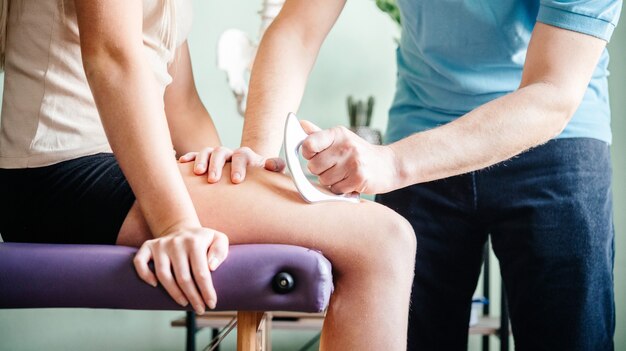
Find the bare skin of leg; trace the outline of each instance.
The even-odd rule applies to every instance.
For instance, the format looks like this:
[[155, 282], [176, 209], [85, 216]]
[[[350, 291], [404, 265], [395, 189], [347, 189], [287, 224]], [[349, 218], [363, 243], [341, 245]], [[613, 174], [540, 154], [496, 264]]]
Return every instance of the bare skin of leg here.
[[[307, 204], [300, 197], [288, 176], [259, 169], [251, 169], [243, 183], [235, 185], [225, 176], [217, 184], [209, 184], [205, 176], [194, 175], [192, 169], [193, 163], [178, 164], [203, 226], [227, 233], [231, 244], [256, 243], [276, 243], [297, 245], [320, 250], [332, 263], [335, 287], [322, 331], [321, 350], [405, 350], [410, 293], [413, 277], [415, 250], [415, 236], [409, 223], [393, 211], [379, 204], [363, 200], [360, 204], [338, 203]], [[118, 245], [138, 246], [152, 237], [136, 203], [129, 213], [120, 231]], [[231, 174], [228, 164], [223, 175]]]

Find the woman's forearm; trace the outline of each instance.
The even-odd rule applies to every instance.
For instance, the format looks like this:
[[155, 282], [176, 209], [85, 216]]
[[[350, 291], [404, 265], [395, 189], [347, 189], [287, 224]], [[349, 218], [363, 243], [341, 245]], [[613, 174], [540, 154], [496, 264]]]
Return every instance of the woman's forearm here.
[[137, 1], [109, 0], [105, 1], [74, 0], [80, 38], [81, 55], [85, 71], [107, 138], [134, 193], [153, 235], [160, 235], [176, 229], [176, 225], [199, 226], [199, 222], [189, 195], [177, 168], [163, 107], [163, 94], [150, 67], [146, 62], [143, 34], [143, 2]]
[[128, 180], [151, 230], [155, 236], [164, 234], [179, 225], [199, 225], [198, 218], [177, 167], [172, 152], [173, 148], [166, 121], [162, 97], [152, 72], [147, 66], [141, 63], [141, 49], [135, 52], [111, 53], [101, 52], [83, 57], [86, 74], [108, 139], [124, 173]]

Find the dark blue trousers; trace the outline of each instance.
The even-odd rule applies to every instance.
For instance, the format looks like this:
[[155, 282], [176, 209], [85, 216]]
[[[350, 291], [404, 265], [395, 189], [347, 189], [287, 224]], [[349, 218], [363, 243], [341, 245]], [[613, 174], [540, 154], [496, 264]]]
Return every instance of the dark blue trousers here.
[[412, 223], [417, 237], [416, 271], [412, 295], [409, 325], [409, 350], [466, 350], [470, 304], [480, 272], [484, 245], [489, 235], [499, 262], [507, 296], [516, 350], [612, 350], [615, 325], [613, 285], [614, 233], [612, 214], [610, 146], [598, 140], [580, 138], [553, 140], [512, 159], [487, 169], [441, 180], [412, 186], [377, 197], [377, 201], [394, 209]]

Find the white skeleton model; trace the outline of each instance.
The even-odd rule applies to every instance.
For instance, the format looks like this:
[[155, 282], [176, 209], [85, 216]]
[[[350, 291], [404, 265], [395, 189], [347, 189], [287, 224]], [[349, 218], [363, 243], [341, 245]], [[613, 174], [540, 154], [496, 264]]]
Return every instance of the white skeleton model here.
[[[256, 54], [258, 43], [253, 41], [246, 33], [238, 29], [228, 29], [222, 33], [218, 41], [217, 50], [217, 64], [218, 68], [226, 72], [229, 85], [235, 96], [237, 104], [237, 109], [240, 115], [244, 117], [248, 87], [249, 76]], [[265, 31], [280, 11], [283, 5], [285, 0], [263, 0], [262, 10], [259, 13], [261, 17], [261, 25], [258, 37], [260, 41]]]

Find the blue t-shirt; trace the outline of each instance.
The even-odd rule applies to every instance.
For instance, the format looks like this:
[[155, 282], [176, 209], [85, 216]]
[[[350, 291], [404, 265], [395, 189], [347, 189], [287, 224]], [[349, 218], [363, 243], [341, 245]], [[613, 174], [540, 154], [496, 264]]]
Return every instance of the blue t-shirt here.
[[[397, 91], [390, 112], [386, 142], [393, 142], [417, 132], [433, 128], [451, 121], [481, 105], [517, 89], [521, 80], [523, 66], [532, 30], [537, 21], [547, 24], [591, 35], [608, 41], [617, 23], [622, 5], [622, 0], [401, 0], [397, 0], [401, 11], [402, 35], [397, 54], [398, 72]], [[591, 137], [611, 143], [610, 118], [607, 83], [609, 55], [605, 49], [596, 68], [582, 103], [565, 129], [558, 137]]]

